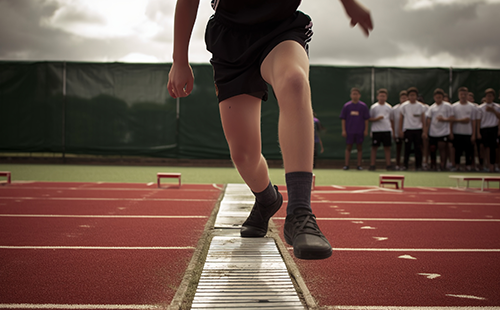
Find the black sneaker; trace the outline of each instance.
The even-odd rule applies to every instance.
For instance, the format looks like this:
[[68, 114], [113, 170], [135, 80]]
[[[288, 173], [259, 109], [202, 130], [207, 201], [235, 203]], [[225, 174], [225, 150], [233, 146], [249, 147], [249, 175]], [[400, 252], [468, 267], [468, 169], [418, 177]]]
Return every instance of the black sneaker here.
[[330, 244], [320, 230], [316, 222], [316, 217], [308, 210], [298, 209], [295, 213], [287, 216], [285, 221], [284, 232], [285, 241], [294, 248], [294, 256], [300, 259], [326, 259], [332, 255], [332, 249]]
[[268, 224], [270, 219], [280, 208], [283, 202], [283, 196], [279, 193], [277, 185], [274, 186], [277, 194], [277, 200], [273, 204], [269, 206], [265, 206], [255, 201], [255, 203], [248, 218], [246, 220], [242, 225], [240, 232], [241, 237], [263, 237], [267, 234], [268, 228]]
[[343, 170], [349, 170], [349, 166], [345, 166], [344, 165]]

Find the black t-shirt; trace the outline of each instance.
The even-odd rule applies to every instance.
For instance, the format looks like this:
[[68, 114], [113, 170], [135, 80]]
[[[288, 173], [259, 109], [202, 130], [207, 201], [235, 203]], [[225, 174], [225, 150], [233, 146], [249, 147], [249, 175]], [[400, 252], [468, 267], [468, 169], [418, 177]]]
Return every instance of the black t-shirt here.
[[294, 14], [301, 2], [301, 0], [212, 0], [212, 6], [219, 16], [235, 24], [250, 25], [281, 21], [289, 17]]

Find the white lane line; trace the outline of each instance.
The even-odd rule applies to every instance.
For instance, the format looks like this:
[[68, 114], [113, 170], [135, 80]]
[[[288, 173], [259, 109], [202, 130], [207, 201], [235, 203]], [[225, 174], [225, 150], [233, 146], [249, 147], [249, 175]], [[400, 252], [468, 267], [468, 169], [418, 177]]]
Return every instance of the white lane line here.
[[18, 303], [12, 304], [0, 304], [0, 309], [120, 309], [161, 309], [160, 305], [133, 305], [131, 304], [127, 305], [119, 304], [121, 305], [105, 304], [40, 304]]
[[138, 247], [116, 246], [0, 246], [0, 249], [10, 249], [21, 250], [25, 249], [30, 250], [192, 250], [196, 248], [191, 246], [183, 247]]
[[450, 294], [446, 294], [446, 296], [459, 298], [468, 299], [482, 300], [486, 300], [486, 298], [482, 297], [475, 296], [471, 295], [460, 295]]
[[210, 202], [217, 201], [217, 199], [197, 199], [163, 198], [99, 198], [77, 197], [0, 197], [0, 199], [5, 200], [49, 200], [72, 201], [175, 201], [184, 202], [182, 201], [189, 202]]
[[433, 191], [437, 191], [437, 189], [429, 187], [417, 186], [417, 188], [424, 190]]
[[500, 307], [496, 306], [487, 307], [479, 306], [329, 306], [323, 309], [328, 310], [453, 310], [496, 310], [500, 310]]
[[[351, 221], [355, 222], [372, 221], [399, 221], [403, 222], [407, 221], [412, 222], [500, 222], [500, 219], [463, 219], [441, 218], [443, 219], [437, 218], [326, 218], [318, 217], [317, 220], [328, 221]], [[278, 220], [285, 220], [285, 217], [273, 217], [273, 219]]]
[[66, 215], [44, 214], [0, 214], [0, 217], [19, 217], [42, 218], [116, 218], [139, 219], [197, 219], [208, 218], [208, 216], [178, 216], [170, 215], [172, 216], [166, 215], [162, 216], [148, 215]]
[[[440, 249], [418, 248], [332, 248], [333, 251], [359, 252], [443, 252], [458, 253], [462, 252], [473, 253], [493, 253], [500, 252], [500, 249]], [[287, 247], [288, 250], [293, 250], [293, 247]]]
[[331, 185], [331, 187], [338, 189], [346, 189], [346, 187], [335, 185]]

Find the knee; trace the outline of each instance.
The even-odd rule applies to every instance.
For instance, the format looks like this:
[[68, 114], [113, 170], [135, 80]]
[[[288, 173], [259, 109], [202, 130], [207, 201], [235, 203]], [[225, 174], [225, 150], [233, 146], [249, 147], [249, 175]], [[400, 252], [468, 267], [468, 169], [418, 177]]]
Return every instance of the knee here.
[[261, 153], [242, 147], [238, 148], [235, 148], [231, 149], [231, 158], [234, 164], [238, 167], [246, 167], [255, 166], [258, 164], [261, 157]]
[[282, 94], [286, 94], [299, 98], [309, 93], [309, 83], [307, 75], [301, 68], [294, 68], [292, 67], [284, 72], [276, 82], [274, 86], [275, 93], [278, 97]]

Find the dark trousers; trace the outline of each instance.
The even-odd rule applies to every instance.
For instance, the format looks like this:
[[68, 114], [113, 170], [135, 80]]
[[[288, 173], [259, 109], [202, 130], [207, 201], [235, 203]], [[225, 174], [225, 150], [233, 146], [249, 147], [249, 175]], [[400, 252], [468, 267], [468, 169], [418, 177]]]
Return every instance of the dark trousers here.
[[493, 127], [481, 128], [480, 131], [482, 138], [482, 143], [485, 147], [489, 148], [490, 158], [490, 164], [494, 165], [496, 161], [496, 150], [497, 146], [498, 130], [498, 126]]
[[460, 159], [463, 153], [464, 152], [465, 152], [466, 160], [466, 165], [469, 166], [473, 163], [472, 162], [474, 154], [474, 146], [471, 141], [471, 135], [468, 135], [454, 134], [454, 138], [453, 145], [455, 149], [455, 164], [458, 165], [460, 164]]
[[417, 169], [422, 167], [422, 146], [423, 142], [422, 137], [422, 129], [418, 129], [412, 130], [407, 129], [404, 133], [405, 148], [404, 157], [404, 166], [408, 168], [409, 164], [409, 159], [412, 148], [412, 144], [414, 149], [415, 157], [415, 165]]

